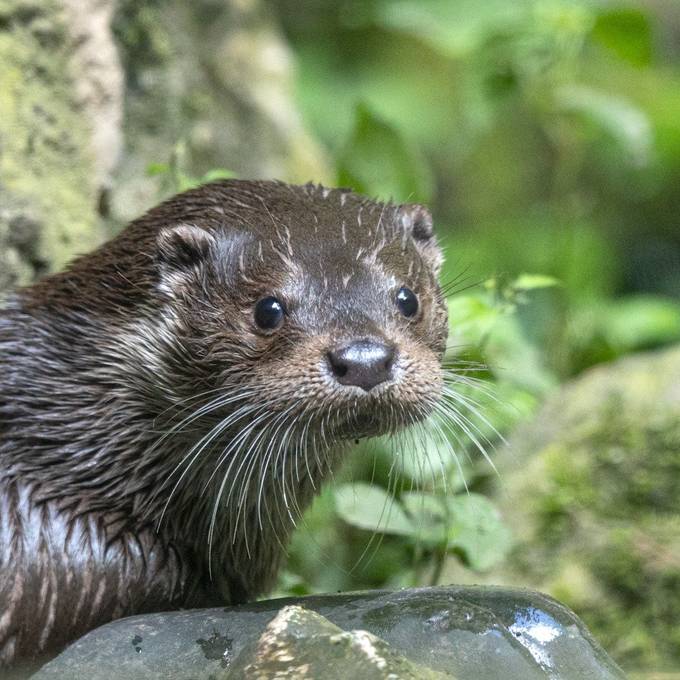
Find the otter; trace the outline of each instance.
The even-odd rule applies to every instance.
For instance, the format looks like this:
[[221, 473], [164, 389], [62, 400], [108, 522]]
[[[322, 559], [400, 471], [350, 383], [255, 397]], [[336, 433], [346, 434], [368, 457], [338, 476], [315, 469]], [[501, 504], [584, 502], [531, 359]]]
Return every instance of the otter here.
[[447, 312], [437, 276], [442, 262], [429, 211], [420, 205], [376, 202], [348, 190], [266, 181], [229, 180], [212, 183], [178, 195], [157, 206], [92, 253], [79, 257], [67, 269], [9, 295], [0, 312], [0, 664], [51, 656], [94, 627], [131, 614], [247, 602], [271, 588], [297, 519], [345, 456], [347, 445], [360, 438], [392, 433], [428, 417], [444, 390], [441, 364], [447, 337]]

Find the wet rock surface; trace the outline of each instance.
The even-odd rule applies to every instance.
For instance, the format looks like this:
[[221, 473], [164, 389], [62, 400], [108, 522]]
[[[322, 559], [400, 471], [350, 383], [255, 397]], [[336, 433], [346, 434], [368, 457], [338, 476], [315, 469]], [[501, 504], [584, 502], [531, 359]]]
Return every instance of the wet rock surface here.
[[226, 677], [235, 680], [239, 678], [359, 678], [369, 680], [393, 680], [398, 677], [407, 680], [456, 680], [452, 675], [435, 671], [411, 662], [386, 642], [366, 631], [361, 630], [345, 631], [331, 623], [321, 615], [297, 605], [290, 605], [283, 608], [267, 626], [255, 644], [247, 646], [230, 668]]
[[[228, 608], [166, 613], [127, 618], [108, 624], [84, 636], [34, 676], [38, 680], [65, 678], [95, 680], [114, 677], [134, 679], [171, 678], [199, 679], [244, 677], [244, 669], [251, 667], [251, 677], [271, 677], [267, 672], [284, 672], [284, 664], [313, 664], [319, 670], [307, 677], [384, 677], [361, 674], [362, 664], [376, 673], [382, 669], [364, 665], [376, 655], [386, 663], [397, 664], [392, 677], [527, 680], [551, 678], [587, 680], [624, 678], [621, 672], [572, 612], [547, 596], [532, 591], [486, 587], [451, 587], [380, 591], [274, 600]], [[305, 677], [296, 674], [281, 677]]]

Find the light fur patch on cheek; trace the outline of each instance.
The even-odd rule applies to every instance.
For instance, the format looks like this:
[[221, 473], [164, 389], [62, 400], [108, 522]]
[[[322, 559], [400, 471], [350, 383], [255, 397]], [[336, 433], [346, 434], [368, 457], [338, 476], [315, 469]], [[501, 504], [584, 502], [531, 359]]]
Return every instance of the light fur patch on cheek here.
[[187, 273], [176, 271], [167, 270], [162, 272], [156, 287], [159, 292], [172, 299], [177, 299], [178, 295], [178, 291], [182, 289], [187, 283]]
[[115, 336], [115, 352], [120, 357], [122, 366], [127, 366], [133, 371], [139, 371], [140, 368], [160, 376], [165, 369], [162, 358], [165, 352], [177, 345], [177, 334], [179, 323], [176, 313], [169, 307], [164, 307], [158, 318], [137, 320], [123, 327]]

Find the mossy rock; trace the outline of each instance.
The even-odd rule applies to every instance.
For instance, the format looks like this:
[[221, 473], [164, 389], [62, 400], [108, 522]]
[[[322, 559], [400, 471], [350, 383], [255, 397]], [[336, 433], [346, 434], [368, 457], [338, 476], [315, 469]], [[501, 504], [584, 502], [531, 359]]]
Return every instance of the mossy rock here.
[[680, 347], [661, 352], [637, 356], [591, 370], [555, 394], [532, 424], [518, 432], [503, 460], [498, 498], [508, 524], [514, 528], [516, 542], [504, 574], [491, 576], [506, 582], [535, 587], [553, 595], [578, 612], [606, 649], [628, 669], [677, 669], [680, 665], [680, 464]]
[[0, 0], [0, 293], [62, 267], [76, 255], [91, 250], [108, 234], [181, 187], [148, 176], [149, 165], [166, 163], [183, 154], [181, 172], [200, 180], [210, 169], [225, 168], [242, 177], [277, 177], [293, 181], [324, 180], [330, 176], [322, 151], [305, 129], [294, 103], [292, 56], [264, 2], [239, 0], [183, 2], [179, 0]]
[[91, 124], [87, 113], [78, 98], [73, 67], [73, 43], [68, 28], [68, 17], [62, 3], [55, 0], [0, 0], [0, 166], [0, 292], [14, 285], [28, 283], [44, 272], [62, 267], [76, 253], [90, 249], [98, 241], [97, 218], [98, 188], [93, 180], [94, 157], [90, 144]]

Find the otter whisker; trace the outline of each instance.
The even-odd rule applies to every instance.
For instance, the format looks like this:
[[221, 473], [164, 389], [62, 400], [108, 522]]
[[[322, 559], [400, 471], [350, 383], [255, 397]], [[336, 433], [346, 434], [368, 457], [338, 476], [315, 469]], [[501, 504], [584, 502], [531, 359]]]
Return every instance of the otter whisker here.
[[[241, 489], [238, 494], [236, 524], [238, 524], [239, 517], [244, 504], [244, 496], [248, 489], [255, 465], [258, 461], [258, 456], [252, 455], [245, 470], [241, 485]], [[270, 430], [273, 429], [270, 434], [271, 441], [275, 441], [280, 430], [286, 422], [290, 413], [298, 405], [294, 404], [287, 409], [280, 413], [270, 425]], [[230, 498], [234, 487], [233, 483], [227, 495], [228, 500]], [[234, 475], [235, 479], [240, 475], [241, 465]], [[242, 464], [246, 462], [245, 458]]]
[[[169, 495], [158, 519], [156, 530], [159, 530], [162, 520], [170, 501], [194, 460], [197, 458], [198, 454], [192, 457], [193, 452], [204, 441], [205, 437], [191, 447], [189, 450], [180, 460], [165, 478], [162, 483], [151, 496], [151, 501], [154, 501], [157, 496], [165, 487], [165, 486], [190, 457], [191, 461], [174, 486]], [[154, 450], [160, 446], [161, 440], [157, 440], [152, 446]], [[206, 436], [212, 434], [213, 430], [211, 428]], [[153, 507], [152, 502], [149, 505], [149, 512]], [[236, 417], [236, 414], [231, 414], [230, 418]]]
[[[239, 477], [239, 472], [251, 456], [255, 459], [256, 448], [271, 428], [271, 423], [263, 426], [250, 443], [245, 455], [240, 456], [240, 449], [235, 451], [222, 479], [213, 508], [210, 525], [208, 542], [212, 546], [212, 538], [217, 514], [220, 504], [220, 500], [234, 464], [241, 458], [240, 462], [234, 476], [227, 498], [229, 504], [235, 482]], [[270, 408], [282, 398], [278, 398], [268, 403], [261, 404], [256, 411], [262, 411], [236, 438], [237, 445], [245, 441], [262, 421], [271, 417]], [[220, 467], [234, 448], [233, 446], [228, 446], [220, 457], [208, 481], [211, 481]], [[236, 539], [237, 520], [233, 525], [232, 544]]]
[[[234, 450], [238, 450], [235, 445], [233, 447], [231, 444], [238, 444], [245, 441], [249, 435], [253, 432], [260, 423], [267, 420], [270, 414], [268, 409], [270, 405], [263, 405], [257, 406], [249, 405], [249, 410], [245, 413], [243, 417], [250, 417], [255, 416], [243, 429], [236, 433], [229, 446], [225, 447], [215, 464], [212, 472], [202, 488], [202, 493], [205, 493], [210, 484], [223, 464]], [[237, 457], [235, 453], [226, 471], [229, 472]], [[264, 427], [260, 432], [258, 436], [263, 436], [265, 431]]]
[[494, 386], [486, 380], [467, 375], [467, 371], [454, 371], [446, 370], [443, 377], [445, 385], [453, 387], [459, 385], [467, 387], [471, 390], [482, 394], [495, 402], [505, 408], [506, 404], [500, 400], [494, 390]]
[[215, 411], [217, 411], [232, 403], [247, 400], [245, 399], [253, 396], [253, 392], [244, 390], [235, 394], [227, 395], [222, 394], [200, 407], [195, 411], [169, 430], [163, 433], [148, 449], [148, 453], [155, 451], [158, 447], [170, 437], [177, 434], [185, 429], [188, 425], [205, 416]]
[[[404, 456], [403, 440], [399, 440], [404, 431], [398, 428], [400, 423], [405, 421], [397, 419], [391, 403], [389, 428], [392, 432], [391, 436], [397, 439], [397, 443], [403, 445], [397, 449], [397, 456], [392, 456], [392, 461], [387, 474], [388, 483], [385, 503], [379, 516], [377, 526], [373, 531], [370, 538], [361, 554], [357, 559], [350, 572], [354, 571], [362, 562], [371, 549], [372, 545], [377, 537], [377, 542], [371, 554], [375, 555], [381, 544], [384, 539], [385, 533], [380, 531], [380, 525], [384, 516], [388, 519], [396, 501], [397, 484], [400, 478], [395, 472], [397, 461]], [[403, 411], [403, 405], [399, 404], [400, 409]], [[434, 479], [434, 472], [431, 467], [431, 471]], [[376, 453], [374, 449], [374, 465]], [[404, 413], [401, 418], [405, 418]]]
[[[274, 461], [274, 469], [279, 472], [281, 487], [282, 497], [283, 495], [284, 506], [293, 526], [296, 526], [296, 521], [291, 510], [290, 501], [293, 501], [293, 508], [299, 516], [300, 513], [295, 500], [295, 493], [288, 493], [287, 474], [287, 441], [290, 431], [286, 431], [283, 437]], [[279, 471], [279, 460], [282, 453], [282, 463]]]
[[[245, 443], [258, 424], [259, 420], [257, 419], [248, 425], [232, 440], [220, 459], [220, 463], [225, 460], [229, 452], [235, 451], [227, 469], [224, 474], [216, 495], [210, 519], [208, 534], [208, 559], [209, 573], [212, 578], [212, 549], [214, 532], [221, 499], [225, 487], [229, 478], [229, 473], [233, 464], [239, 459], [239, 455], [240, 448], [236, 448], [242, 443]], [[264, 427], [257, 434], [255, 440], [251, 442], [248, 450], [250, 451], [265, 434], [268, 428]], [[210, 478], [212, 479], [218, 467], [217, 465]], [[268, 414], [265, 413], [258, 417], [260, 418]]]
[[[286, 413], [278, 415], [273, 423], [267, 425], [256, 438], [249, 448], [239, 466], [239, 471], [248, 458], [252, 457], [254, 463], [256, 458], [253, 452], [255, 451], [254, 447], [263, 437], [266, 432], [269, 435], [274, 425], [277, 425], [277, 431], [285, 420]], [[237, 534], [238, 522], [242, 505], [242, 500], [237, 503], [237, 515], [232, 527], [232, 544], [237, 540]], [[280, 439], [277, 443], [276, 436], [270, 436], [265, 455], [268, 459], [271, 455], [271, 451], [276, 446], [281, 447], [283, 443]], [[218, 495], [218, 502], [228, 475], [228, 471], [224, 477], [222, 486]], [[230, 499], [234, 488], [234, 482], [233, 481], [227, 497]], [[248, 536], [245, 536], [246, 551], [249, 552]], [[242, 489], [241, 493], [245, 493], [248, 488], [242, 484]], [[262, 459], [261, 454], [256, 457]], [[214, 509], [217, 510], [217, 502]], [[211, 523], [214, 523], [214, 515]], [[236, 473], [235, 479], [239, 476]]]
[[465, 282], [470, 281], [470, 277], [467, 278], [463, 279], [458, 286], [453, 285], [448, 289], [441, 291], [442, 297], [449, 299], [465, 291], [473, 289], [479, 286], [483, 283], [483, 280], [473, 280], [470, 284]]
[[[415, 423], [408, 431], [411, 436], [414, 450], [420, 449], [424, 455], [417, 457], [421, 466], [424, 464], [422, 460], [424, 458], [429, 466], [432, 480], [432, 489], [436, 488], [435, 473], [430, 454], [432, 447], [436, 451], [442, 483], [443, 493], [447, 493], [446, 467], [438, 446], [429, 446], [430, 442], [435, 442], [435, 433], [428, 429], [428, 424], [430, 421], [424, 419], [428, 414], [425, 412], [425, 408], [421, 408], [421, 414], [423, 420]], [[420, 436], [419, 442], [416, 444], [416, 433]], [[420, 473], [422, 478], [423, 472], [421, 468]]]
[[168, 413], [176, 409], [180, 406], [185, 405], [179, 412], [180, 413], [192, 407], [189, 404], [194, 401], [201, 399], [209, 394], [217, 392], [224, 394], [226, 386], [221, 384], [220, 386], [212, 388], [196, 394], [192, 394], [182, 399], [176, 401], [156, 415], [152, 422], [154, 426]]
[[[441, 425], [438, 421], [437, 416], [441, 417], [446, 423], [447, 413], [442, 414], [437, 411], [436, 404], [433, 406], [434, 414], [430, 417], [429, 422], [439, 435], [440, 440], [448, 451], [455, 464], [459, 474], [463, 482], [466, 492], [470, 493], [469, 491], [462, 464], [458, 455], [449, 438]], [[458, 444], [464, 450], [457, 431], [447, 428]]]
[[453, 432], [453, 429], [449, 421], [453, 421], [461, 430], [473, 445], [478, 448], [485, 448], [478, 439], [481, 439], [486, 445], [491, 446], [491, 444], [485, 436], [473, 422], [454, 405], [456, 404], [443, 398], [434, 410], [445, 415], [445, 426]]
[[[431, 486], [432, 490], [436, 488], [436, 483], [437, 477], [432, 459], [431, 452], [434, 447], [437, 455], [437, 462], [443, 487], [446, 488], [446, 476], [445, 472], [446, 468], [438, 447], [431, 444], [434, 442], [434, 434], [428, 430], [427, 422], [420, 421], [413, 424], [407, 431], [410, 442], [412, 454], [418, 462], [418, 475], [417, 480], [425, 480], [425, 466], [429, 467]], [[416, 480], [411, 479], [411, 491], [417, 486]], [[428, 414], [423, 413], [422, 418]]]
[[[297, 420], [303, 419], [304, 423], [300, 439], [304, 447], [306, 468], [313, 491], [316, 491], [313, 476], [309, 467], [308, 454], [308, 444], [307, 440], [309, 428], [312, 421], [311, 417], [304, 418], [310, 409], [309, 404], [303, 408], [302, 412], [297, 414]], [[263, 490], [265, 479], [267, 473], [272, 451], [270, 448], [265, 456], [260, 459], [260, 469], [257, 499], [257, 510], [258, 524], [262, 529], [261, 510], [261, 502], [264, 494]], [[320, 462], [317, 456], [317, 461], [320, 468]]]
[[455, 432], [448, 421], [453, 420], [473, 443], [478, 450], [496, 473], [499, 473], [493, 461], [468, 424], [469, 420], [453, 408], [439, 404], [434, 408], [445, 417], [444, 425], [451, 433]]
[[[481, 405], [471, 397], [467, 397], [452, 389], [445, 387], [444, 390], [443, 401], [450, 399], [464, 406], [477, 418], [490, 429], [492, 433], [498, 437], [503, 443], [507, 443], [503, 436], [489, 420], [485, 417], [481, 411]], [[486, 435], [485, 435], [478, 429], [479, 434], [483, 437], [489, 445], [493, 446]], [[472, 425], [474, 424], [472, 420], [465, 418]], [[463, 414], [460, 415], [464, 418]]]
[[304, 452], [304, 461], [308, 480], [311, 485], [312, 491], [316, 493], [316, 485], [314, 481], [314, 476], [311, 471], [309, 462], [308, 433], [312, 420], [310, 417], [304, 418], [307, 414], [308, 409], [307, 405], [298, 416], [298, 420], [302, 420], [304, 423], [300, 437], [301, 447]]
[[441, 401], [448, 404], [454, 403], [462, 405], [465, 411], [476, 417], [486, 425], [495, 435], [500, 436], [500, 434], [494, 431], [494, 426], [485, 417], [481, 412], [483, 405], [474, 397], [467, 392], [462, 391], [453, 386], [456, 383], [445, 383], [442, 392]]
[[[247, 514], [244, 509], [245, 505], [245, 496], [249, 492], [250, 480], [247, 470], [252, 469], [255, 463], [261, 455], [260, 446], [268, 436], [270, 442], [276, 441], [271, 432], [274, 423], [268, 423], [255, 437], [245, 453], [241, 456], [241, 460], [225, 500], [225, 505], [229, 506], [236, 515], [232, 522], [232, 546], [236, 543], [238, 535], [239, 518], [243, 515], [243, 535], [246, 553], [250, 558], [250, 537], [245, 524]], [[240, 477], [240, 484], [236, 502], [232, 501], [236, 481]], [[246, 471], [242, 477], [239, 473], [245, 464]]]
[[275, 480], [275, 474], [269, 467], [269, 463], [273, 454], [276, 445], [281, 443], [271, 437], [264, 455], [260, 457], [260, 467], [257, 485], [258, 489], [257, 496], [257, 517], [259, 529], [263, 529], [261, 512], [263, 498], [265, 505], [265, 510], [268, 511], [267, 502], [267, 496], [264, 489], [265, 483], [269, 480], [272, 484]]
[[247, 404], [236, 411], [213, 427], [210, 431], [195, 444], [190, 449], [177, 465], [173, 469], [167, 479], [169, 480], [180, 468], [184, 464], [186, 460], [191, 459], [174, 485], [164, 505], [157, 523], [157, 530], [158, 530], [169, 505], [177, 490], [194, 463], [207, 447], [210, 444], [225, 431], [240, 419], [248, 415], [252, 408]]
[[356, 570], [365, 558], [374, 542], [377, 538], [377, 542], [371, 554], [375, 555], [385, 537], [385, 533], [379, 530], [381, 524], [384, 518], [389, 519], [391, 512], [396, 500], [396, 487], [398, 480], [398, 475], [394, 474], [398, 458], [394, 457], [391, 462], [387, 475], [388, 485], [386, 491], [386, 498], [377, 521], [376, 527], [372, 530], [371, 535], [364, 549], [360, 555], [356, 560], [354, 565], [350, 570], [350, 574]]
[[468, 264], [459, 273], [448, 279], [440, 284], [440, 290], [443, 292], [450, 289], [454, 286], [460, 281], [465, 279], [472, 265]]

